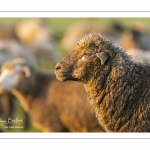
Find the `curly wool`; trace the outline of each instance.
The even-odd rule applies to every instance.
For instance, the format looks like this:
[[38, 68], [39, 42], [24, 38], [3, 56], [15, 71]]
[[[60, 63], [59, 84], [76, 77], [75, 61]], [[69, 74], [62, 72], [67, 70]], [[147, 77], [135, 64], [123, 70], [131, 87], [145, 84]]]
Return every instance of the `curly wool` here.
[[[104, 127], [106, 131], [111, 132], [150, 132], [150, 68], [150, 64], [143, 64], [135, 62], [132, 59], [125, 51], [121, 46], [115, 45], [110, 41], [101, 36], [99, 33], [92, 33], [87, 35], [77, 42], [75, 49], [67, 56], [60, 61], [56, 66], [55, 72], [58, 78], [62, 81], [72, 80], [77, 81], [81, 81], [84, 85], [91, 98], [91, 102], [95, 109], [96, 113], [98, 119], [100, 124]], [[101, 62], [101, 57], [96, 56], [103, 53], [108, 56], [104, 63]], [[69, 73], [66, 75], [64, 74]]]
[[[150, 95], [150, 64], [144, 64], [133, 62], [131, 58], [125, 52], [122, 48], [109, 42], [101, 36], [97, 34], [93, 33], [79, 41], [80, 47], [84, 43], [94, 43], [93, 46], [98, 52], [103, 51], [107, 52], [109, 54], [110, 58], [106, 65], [100, 69], [96, 71], [94, 76], [95, 80], [90, 86], [85, 84], [86, 88], [90, 94], [92, 100], [91, 101], [94, 106], [96, 110], [96, 113], [100, 123], [105, 127], [106, 131], [123, 132], [146, 132], [150, 131], [150, 99], [149, 101]], [[102, 48], [96, 48], [100, 46]], [[95, 64], [98, 65], [100, 64]], [[94, 66], [89, 66], [92, 67]]]

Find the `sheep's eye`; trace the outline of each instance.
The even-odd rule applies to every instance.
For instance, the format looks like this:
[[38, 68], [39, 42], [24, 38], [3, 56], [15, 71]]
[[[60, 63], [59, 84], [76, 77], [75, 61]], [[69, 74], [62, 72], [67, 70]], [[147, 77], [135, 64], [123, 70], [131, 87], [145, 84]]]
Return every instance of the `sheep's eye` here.
[[93, 54], [89, 53], [85, 53], [86, 56], [91, 56]]

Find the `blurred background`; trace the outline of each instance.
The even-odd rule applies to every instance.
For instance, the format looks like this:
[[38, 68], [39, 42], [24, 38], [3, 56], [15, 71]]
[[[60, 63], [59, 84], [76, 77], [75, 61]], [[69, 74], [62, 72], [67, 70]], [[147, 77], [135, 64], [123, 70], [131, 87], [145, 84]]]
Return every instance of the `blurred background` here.
[[[112, 40], [116, 44], [121, 45], [126, 51], [135, 61], [142, 62], [150, 62], [150, 18], [0, 18], [0, 66], [6, 61], [18, 57], [23, 57], [43, 70], [48, 71], [54, 71], [55, 64], [75, 48], [76, 42], [86, 34], [93, 32], [98, 32], [108, 39]], [[5, 129], [0, 127], [0, 131], [5, 132], [41, 132], [33, 126], [28, 115], [24, 111], [21, 107], [18, 100], [17, 100], [11, 94], [7, 95], [2, 95], [0, 98], [0, 118], [3, 119], [7, 118], [11, 116], [15, 116], [19, 118], [24, 118], [24, 129]]]

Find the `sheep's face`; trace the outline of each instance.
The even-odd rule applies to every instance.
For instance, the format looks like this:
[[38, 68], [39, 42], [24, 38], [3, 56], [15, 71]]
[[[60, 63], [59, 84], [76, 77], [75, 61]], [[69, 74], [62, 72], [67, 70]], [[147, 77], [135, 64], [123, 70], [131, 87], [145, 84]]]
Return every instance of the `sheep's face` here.
[[102, 51], [97, 45], [94, 40], [88, 41], [85, 40], [87, 39], [84, 39], [80, 41], [76, 47], [69, 55], [64, 58], [59, 62], [58, 63], [55, 68], [55, 73], [57, 77], [60, 81], [65, 81], [69, 80], [80, 81], [84, 83], [86, 83], [93, 78], [98, 70], [100, 70], [105, 63], [108, 59], [109, 58], [106, 52]]
[[0, 93], [9, 92], [14, 89], [15, 89], [15, 88], [18, 84], [19, 83], [21, 78], [24, 77], [29, 77], [30, 75], [29, 69], [25, 66], [22, 66], [18, 64], [14, 65], [13, 64], [10, 68], [9, 64], [8, 66], [3, 65], [5, 66], [2, 66], [0, 77]]

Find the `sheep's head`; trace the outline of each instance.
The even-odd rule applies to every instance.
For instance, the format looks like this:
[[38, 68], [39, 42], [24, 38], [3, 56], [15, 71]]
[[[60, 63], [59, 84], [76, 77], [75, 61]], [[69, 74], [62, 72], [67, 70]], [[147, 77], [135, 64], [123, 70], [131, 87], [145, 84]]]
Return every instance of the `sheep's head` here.
[[18, 58], [17, 59], [11, 60], [5, 63], [4, 64], [1, 69], [0, 78], [0, 93], [7, 92], [9, 92], [15, 88], [18, 84], [22, 78], [29, 78], [31, 73], [30, 72], [29, 68], [25, 65], [26, 63], [26, 61], [24, 59]]
[[57, 77], [60, 81], [65, 81], [69, 80], [80, 81], [84, 83], [87, 83], [92, 77], [93, 79], [95, 75], [97, 71], [98, 71], [101, 69], [107, 70], [108, 69], [107, 62], [109, 60], [110, 56], [109, 51], [107, 48], [108, 45], [112, 43], [110, 41], [104, 42], [102, 37], [99, 34], [93, 33], [82, 38], [77, 44], [75, 48], [69, 55], [64, 58], [59, 62], [57, 64], [55, 68], [55, 73]]

